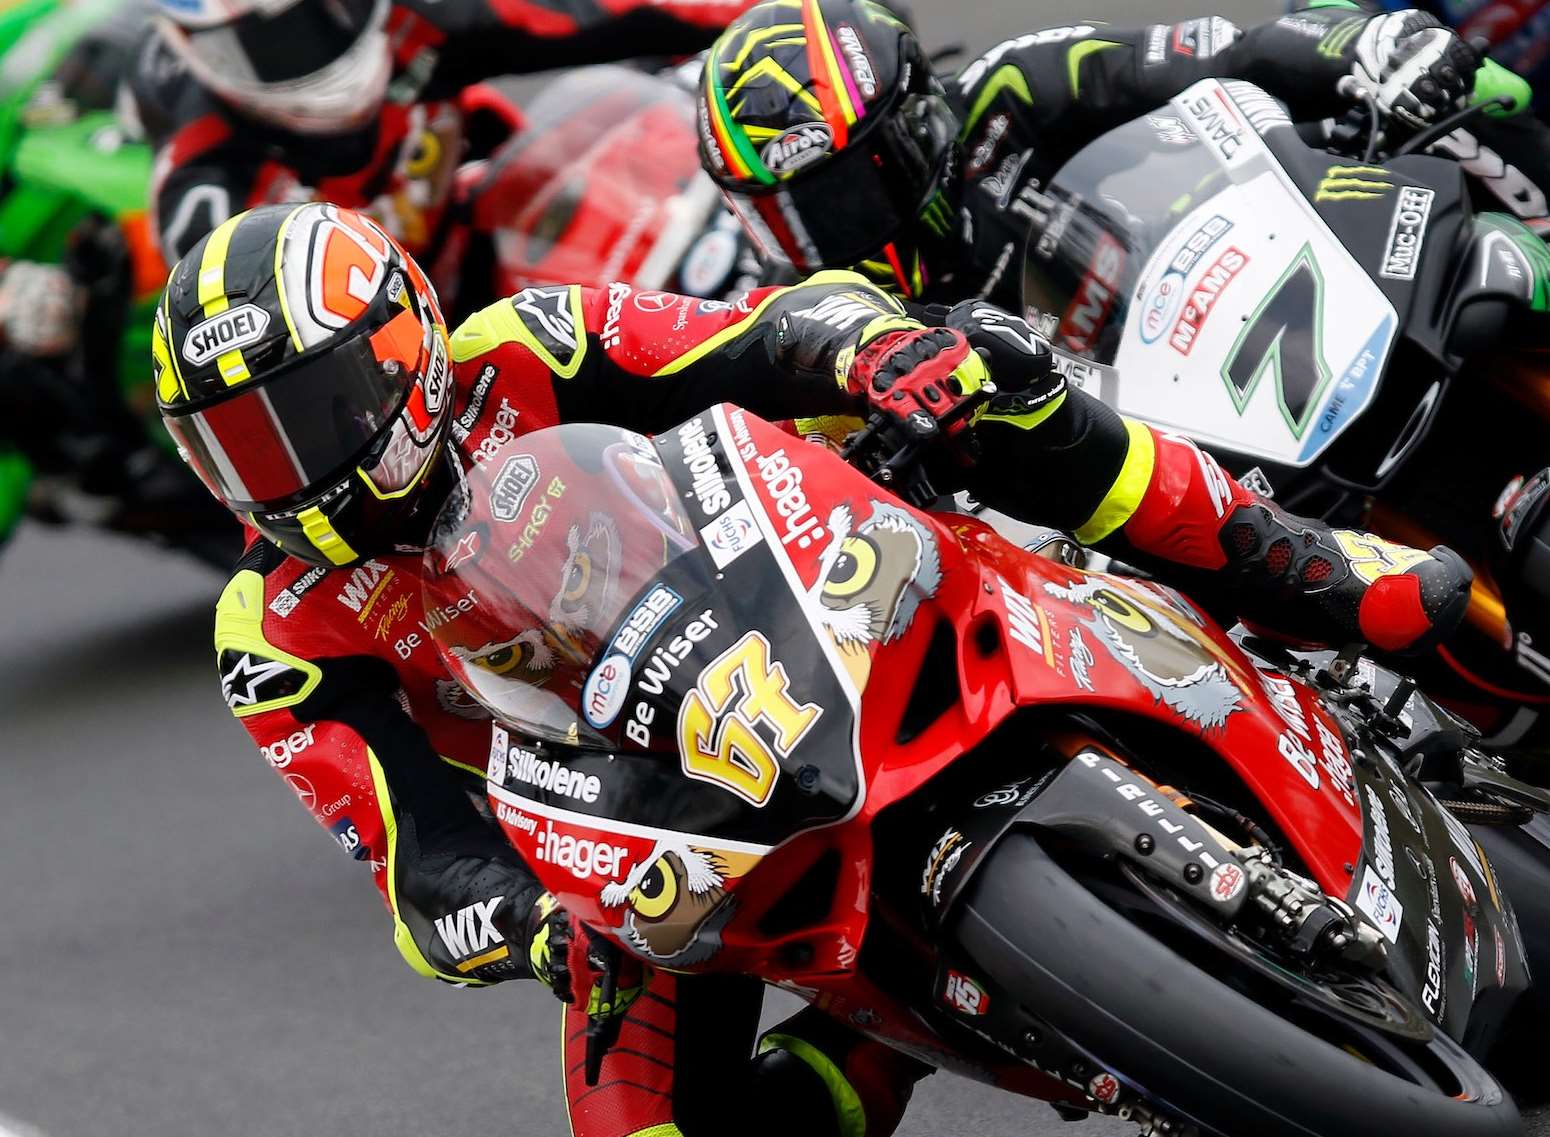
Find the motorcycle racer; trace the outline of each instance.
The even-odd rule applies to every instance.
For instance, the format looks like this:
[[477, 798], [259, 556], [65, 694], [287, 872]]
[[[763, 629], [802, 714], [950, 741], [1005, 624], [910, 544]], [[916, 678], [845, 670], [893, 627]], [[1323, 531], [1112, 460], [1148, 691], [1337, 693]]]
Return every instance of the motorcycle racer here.
[[[158, 400], [168, 428], [209, 490], [255, 532], [218, 604], [215, 637], [223, 696], [270, 763], [343, 849], [368, 865], [391, 913], [396, 947], [419, 974], [477, 986], [534, 975], [576, 1001], [572, 1015], [631, 1010], [623, 1025], [647, 1069], [592, 1091], [580, 1084], [580, 1063], [566, 1062], [575, 1131], [588, 1137], [675, 1133], [673, 1060], [678, 1002], [702, 997], [661, 976], [643, 996], [627, 981], [614, 1001], [601, 1001], [593, 943], [548, 898], [479, 808], [489, 738], [482, 712], [437, 664], [429, 631], [466, 613], [471, 597], [425, 610], [418, 582], [433, 513], [464, 469], [487, 462], [505, 440], [557, 422], [605, 419], [642, 431], [662, 430], [716, 401], [734, 401], [768, 417], [845, 414], [865, 404], [928, 436], [996, 375], [1002, 386], [972, 427], [982, 498], [1071, 527], [1089, 542], [1191, 571], [1270, 624], [1341, 643], [1359, 637], [1399, 651], [1445, 636], [1461, 616], [1469, 574], [1446, 549], [1427, 554], [1292, 517], [1250, 495], [1192, 445], [1123, 418], [1051, 373], [1049, 348], [1020, 320], [978, 303], [954, 310], [946, 327], [926, 328], [890, 296], [849, 272], [749, 294], [733, 304], [614, 286], [531, 288], [479, 311], [449, 336], [431, 285], [404, 249], [364, 215], [326, 204], [262, 207], [224, 221], [174, 268], [156, 318], [153, 351]], [[921, 1070], [808, 1014], [783, 1027], [750, 1070], [769, 1097], [760, 1119], [845, 1132], [887, 1132]], [[568, 512], [563, 481], [517, 465], [499, 472], [530, 526], [587, 526]], [[483, 667], [535, 667], [541, 645], [519, 639], [480, 652]], [[607, 856], [607, 851], [571, 849], [555, 856]]]
[[[1438, 119], [1469, 91], [1479, 63], [1469, 46], [1424, 13], [1367, 16], [1347, 0], [1332, 0], [1244, 31], [1219, 16], [1129, 31], [1088, 24], [1042, 29], [1000, 44], [943, 83], [910, 29], [871, 0], [766, 0], [733, 22], [709, 53], [699, 92], [700, 159], [754, 239], [774, 258], [804, 272], [851, 265], [910, 300], [948, 303], [974, 296], [1020, 312], [1024, 253], [1043, 187], [1085, 144], [1208, 76], [1251, 80], [1288, 104], [1295, 120], [1312, 121], [1342, 114], [1350, 105], [1336, 88], [1348, 76], [1372, 93], [1385, 116], [1409, 129]], [[1544, 196], [1513, 169], [1498, 169], [1476, 154], [1478, 169], [1522, 217], [1543, 217]], [[1511, 162], [1544, 162], [1550, 131], [1529, 115], [1489, 124], [1513, 136]], [[1529, 104], [1525, 84], [1498, 67], [1486, 73], [1493, 89], [1513, 93], [1521, 110]]]
[[428, 248], [442, 220], [473, 124], [458, 94], [492, 76], [644, 55], [675, 55], [696, 52], [747, 3], [743, 0], [612, 0], [608, 2], [492, 3], [481, 0], [375, 0], [259, 2], [251, 0], [160, 0], [158, 28], [143, 44], [133, 78], [134, 108], [157, 153], [152, 210], [158, 239], [169, 264], [232, 214], [257, 204], [318, 198], [369, 210], [416, 254]]

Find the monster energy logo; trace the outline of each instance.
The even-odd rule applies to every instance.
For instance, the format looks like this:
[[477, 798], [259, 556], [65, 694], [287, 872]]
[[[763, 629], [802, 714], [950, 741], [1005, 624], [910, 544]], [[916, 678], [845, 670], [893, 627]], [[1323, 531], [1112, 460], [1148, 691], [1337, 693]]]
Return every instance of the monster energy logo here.
[[1380, 167], [1364, 166], [1333, 166], [1328, 169], [1326, 175], [1319, 183], [1314, 199], [1316, 203], [1371, 200], [1380, 200], [1393, 186], [1387, 170]]
[[1332, 59], [1343, 59], [1345, 53], [1367, 23], [1363, 16], [1343, 21], [1335, 26], [1325, 35], [1318, 48], [1319, 54]]
[[947, 236], [951, 225], [951, 213], [944, 196], [939, 190], [926, 204], [921, 213], [921, 218], [928, 227], [939, 236]]

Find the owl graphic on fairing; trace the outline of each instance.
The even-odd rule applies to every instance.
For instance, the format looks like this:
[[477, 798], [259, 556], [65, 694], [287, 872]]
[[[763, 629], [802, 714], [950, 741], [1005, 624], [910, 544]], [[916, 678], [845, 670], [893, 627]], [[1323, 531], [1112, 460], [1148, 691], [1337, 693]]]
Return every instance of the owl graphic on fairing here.
[[820, 558], [818, 579], [809, 593], [817, 600], [819, 620], [830, 635], [858, 688], [864, 688], [870, 673], [873, 646], [895, 640], [909, 629], [921, 602], [935, 596], [943, 575], [933, 530], [899, 505], [877, 502], [866, 521], [857, 528], [849, 505], [836, 506], [827, 519], [832, 538]]
[[623, 938], [640, 953], [653, 960], [681, 967], [703, 963], [721, 949], [720, 933], [736, 912], [735, 898], [727, 896], [727, 880], [742, 877], [759, 859], [755, 856], [692, 846], [682, 839], [660, 840], [645, 860], [633, 868], [623, 881], [607, 884], [599, 895], [602, 908], [628, 907], [623, 924]]

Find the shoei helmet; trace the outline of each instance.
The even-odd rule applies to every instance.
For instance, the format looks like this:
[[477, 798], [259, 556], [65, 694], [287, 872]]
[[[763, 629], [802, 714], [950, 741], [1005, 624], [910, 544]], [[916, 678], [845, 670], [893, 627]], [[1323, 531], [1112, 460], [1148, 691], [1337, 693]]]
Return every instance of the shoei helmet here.
[[172, 271], [153, 331], [153, 366], [160, 411], [185, 458], [215, 496], [291, 555], [326, 568], [351, 564], [404, 540], [404, 525], [419, 505], [451, 420], [448, 335], [434, 293], [416, 263], [378, 225], [357, 213], [328, 204], [260, 207], [228, 220], [199, 243]]
[[202, 84], [249, 115], [301, 133], [339, 133], [361, 125], [375, 115], [383, 100], [393, 63], [386, 28], [389, 0], [158, 0], [161, 34]]
[[872, 0], [768, 0], [731, 23], [709, 52], [699, 91], [699, 143], [702, 163], [763, 251], [805, 273], [826, 267], [849, 267], [868, 260], [886, 260], [901, 289], [914, 296], [921, 288], [917, 233], [922, 225], [945, 233], [947, 211], [942, 196], [956, 149], [957, 121], [915, 35], [890, 10]]

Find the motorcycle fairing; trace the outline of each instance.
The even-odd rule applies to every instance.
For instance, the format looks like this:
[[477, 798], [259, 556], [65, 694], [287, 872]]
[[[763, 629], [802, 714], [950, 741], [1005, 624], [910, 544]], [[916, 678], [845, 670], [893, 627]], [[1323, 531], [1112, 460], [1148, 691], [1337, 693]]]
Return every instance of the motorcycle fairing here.
[[[1205, 80], [1175, 97], [1171, 106], [1205, 144], [1203, 148], [1231, 182], [1185, 215], [1142, 270], [1117, 357], [1120, 409], [1160, 425], [1186, 431], [1204, 442], [1283, 464], [1304, 467], [1337, 438], [1372, 400], [1400, 326], [1397, 312], [1385, 293], [1354, 259], [1261, 137], [1261, 130], [1291, 129], [1284, 117], [1265, 119], [1257, 88]], [[1374, 226], [1386, 226], [1393, 209], [1391, 199], [1368, 203]], [[1201, 255], [1191, 257], [1189, 245], [1213, 226], [1224, 229]]]
[[[527, 127], [491, 157], [488, 172], [474, 192], [474, 227], [493, 235], [501, 287], [509, 292], [533, 285], [627, 281], [648, 289], [672, 287], [691, 242], [720, 203], [715, 188], [697, 166], [692, 95], [671, 80], [617, 65], [581, 68], [555, 81], [529, 108]], [[741, 245], [736, 241], [716, 288], [728, 277]]]
[[[553, 746], [501, 763], [490, 794], [503, 827], [561, 902], [639, 948], [626, 920], [639, 935], [669, 874], [700, 900], [674, 922], [675, 967], [697, 967], [714, 945], [716, 967], [800, 981], [853, 970], [870, 914], [871, 822], [879, 812], [913, 794], [1022, 708], [1067, 708], [1152, 719], [1193, 737], [1239, 773], [1326, 888], [1343, 896], [1360, 849], [1360, 814], [1325, 767], [1347, 768], [1341, 741], [1303, 743], [1279, 712], [1266, 679], [1222, 631], [1168, 590], [1077, 570], [1017, 549], [972, 516], [923, 514], [900, 504], [834, 455], [737, 409], [720, 405], [653, 443], [700, 530], [701, 546], [654, 582], [680, 590], [683, 602], [642, 647], [643, 659], [710, 608], [718, 625], [668, 677], [660, 706], [677, 726], [705, 668], [750, 632], [762, 632], [785, 671], [792, 700], [824, 708], [813, 733], [780, 759], [778, 785], [762, 808], [728, 788], [685, 777], [680, 753], [654, 732], [650, 750], [617, 742], [611, 753]], [[533, 788], [550, 779], [536, 762], [560, 762], [572, 772], [561, 790]], [[1289, 681], [1295, 705], [1309, 715], [1308, 694]], [[808, 896], [799, 917], [782, 908], [792, 895]], [[642, 700], [633, 684], [621, 720]], [[689, 916], [700, 936], [683, 935]]]
[[1455, 1038], [1463, 1038], [1478, 1003], [1494, 1005], [1496, 1021], [1528, 982], [1516, 921], [1502, 897], [1487, 859], [1460, 822], [1423, 792], [1407, 786], [1403, 778], [1374, 762], [1356, 772], [1364, 815], [1363, 854], [1346, 900], [1390, 941], [1388, 973], [1432, 1020]]

